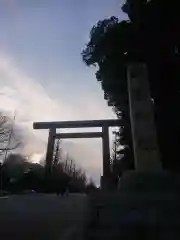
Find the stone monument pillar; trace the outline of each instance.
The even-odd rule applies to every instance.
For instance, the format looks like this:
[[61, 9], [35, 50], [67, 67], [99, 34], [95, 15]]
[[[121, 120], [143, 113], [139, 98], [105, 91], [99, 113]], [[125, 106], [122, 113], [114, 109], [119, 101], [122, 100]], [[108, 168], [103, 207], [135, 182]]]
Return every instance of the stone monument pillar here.
[[[145, 239], [149, 240], [154, 239], [180, 239], [180, 183], [179, 176], [163, 171], [161, 164], [156, 136], [155, 126], [153, 116], [153, 104], [151, 99], [145, 64], [133, 64], [127, 67], [131, 124], [135, 159], [135, 170], [124, 172], [120, 180], [118, 191], [101, 192], [95, 195], [92, 201], [98, 212], [97, 226], [94, 235], [98, 233], [97, 239]], [[97, 232], [98, 225], [99, 227]]]
[[144, 171], [161, 170], [161, 164], [159, 155], [159, 151], [157, 142], [154, 121], [153, 106], [153, 102], [150, 95], [149, 83], [147, 77], [147, 72], [145, 64], [132, 64], [127, 67], [127, 74], [128, 82], [130, 114], [131, 124], [133, 143], [135, 163], [135, 167], [136, 171]]

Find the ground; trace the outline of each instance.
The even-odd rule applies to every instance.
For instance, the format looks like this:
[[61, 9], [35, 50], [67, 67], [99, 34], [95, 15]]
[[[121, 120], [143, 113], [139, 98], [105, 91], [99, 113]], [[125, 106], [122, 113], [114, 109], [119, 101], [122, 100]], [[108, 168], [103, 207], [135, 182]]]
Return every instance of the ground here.
[[0, 240], [16, 239], [21, 240], [21, 239], [26, 240], [36, 239], [41, 240], [41, 239], [45, 240], [52, 239], [50, 240], [61, 239], [72, 239], [72, 234], [74, 239], [80, 239], [83, 233], [83, 229], [85, 229], [86, 222], [88, 217], [87, 196], [82, 194], [73, 194], [68, 197], [57, 196], [52, 194], [31, 194], [33, 195], [15, 196], [11, 196], [7, 198], [0, 198]]

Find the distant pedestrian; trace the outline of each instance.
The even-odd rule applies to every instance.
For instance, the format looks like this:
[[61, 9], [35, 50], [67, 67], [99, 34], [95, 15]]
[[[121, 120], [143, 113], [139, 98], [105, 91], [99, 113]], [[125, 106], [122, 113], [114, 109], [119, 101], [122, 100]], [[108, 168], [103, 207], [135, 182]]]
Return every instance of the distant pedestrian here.
[[56, 193], [58, 197], [60, 193], [59, 188], [56, 192]]
[[66, 196], [69, 196], [69, 188], [67, 186], [66, 190], [65, 194], [66, 192]]
[[57, 192], [57, 196], [59, 196], [61, 193], [61, 196], [64, 196], [66, 189], [65, 188], [61, 186], [61, 187], [58, 188], [56, 194]]
[[60, 191], [60, 192], [63, 197], [64, 195], [66, 191], [66, 190], [63, 186]]

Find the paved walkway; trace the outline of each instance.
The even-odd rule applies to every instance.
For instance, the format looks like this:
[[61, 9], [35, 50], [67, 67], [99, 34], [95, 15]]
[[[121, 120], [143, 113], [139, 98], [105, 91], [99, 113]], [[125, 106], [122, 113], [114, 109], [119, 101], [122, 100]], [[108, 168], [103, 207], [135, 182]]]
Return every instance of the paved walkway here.
[[180, 198], [177, 197], [177, 194], [173, 194], [173, 192], [144, 192], [140, 190], [139, 192], [128, 192], [124, 191], [111, 193], [104, 193], [94, 194], [91, 198], [91, 219], [87, 233], [86, 240], [97, 240], [101, 239], [108, 240], [141, 239], [152, 240], [156, 239], [160, 240], [173, 239], [180, 239], [180, 206], [179, 202]]
[[88, 213], [87, 196], [78, 194], [76, 195], [71, 195], [68, 197], [63, 197], [54, 195], [40, 194], [35, 195], [17, 196], [11, 196], [8, 198], [0, 198], [0, 240], [12, 240], [16, 239], [21, 240], [42, 240], [71, 239], [82, 239], [83, 230], [87, 220]]

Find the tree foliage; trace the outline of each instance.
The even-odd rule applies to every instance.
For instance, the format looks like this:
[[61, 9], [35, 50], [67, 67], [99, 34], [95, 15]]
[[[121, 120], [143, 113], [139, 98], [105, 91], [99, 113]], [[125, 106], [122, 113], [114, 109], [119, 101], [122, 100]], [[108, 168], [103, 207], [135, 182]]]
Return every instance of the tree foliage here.
[[30, 162], [28, 158], [24, 156], [20, 153], [13, 152], [19, 145], [23, 143], [22, 139], [23, 140], [16, 130], [12, 119], [4, 114], [0, 112], [0, 153], [3, 154], [4, 152], [6, 157], [2, 156], [2, 160], [0, 163], [0, 187], [11, 192], [16, 192], [14, 193], [22, 192], [25, 190], [34, 190], [42, 192], [56, 192], [60, 190], [64, 191], [68, 187], [71, 192], [85, 192], [87, 183], [87, 179], [86, 174], [81, 168], [77, 166], [74, 160], [68, 155], [64, 159], [62, 152], [62, 148], [60, 139], [55, 141], [54, 152], [52, 164], [52, 169], [50, 179], [46, 180], [45, 169], [43, 165]]
[[38, 192], [65, 192], [66, 188], [68, 188], [70, 192], [85, 192], [88, 183], [86, 175], [84, 171], [80, 168], [78, 168], [72, 159], [68, 158], [64, 160], [59, 160], [51, 173], [51, 177], [48, 182], [46, 181], [45, 174], [44, 166], [40, 164], [29, 162], [27, 158], [26, 158], [20, 154], [9, 154], [7, 158], [0, 166], [0, 185], [2, 189], [12, 193], [20, 193], [31, 190], [34, 190]]
[[171, 2], [159, 0], [153, 0], [149, 1], [145, 0], [127, 0], [123, 8], [127, 12], [134, 30], [138, 33], [141, 47], [140, 51], [137, 52], [136, 57], [137, 60], [141, 54], [143, 60], [147, 66], [151, 90], [151, 95], [154, 101], [154, 105], [155, 119], [159, 145], [160, 149], [162, 163], [164, 168], [174, 171], [179, 171], [180, 169], [179, 153], [180, 141], [180, 114], [179, 110], [180, 98], [180, 83], [179, 79], [180, 77], [179, 70], [180, 64], [179, 51], [180, 35], [179, 30], [180, 26], [179, 3], [177, 0], [172, 0]]
[[[88, 65], [97, 65], [98, 69], [96, 73], [96, 78], [101, 84], [102, 88], [104, 92], [104, 98], [108, 101], [108, 105], [112, 106], [118, 118], [121, 119], [122, 125], [119, 131], [118, 135], [118, 139], [117, 143], [124, 146], [124, 149], [117, 150], [116, 156], [122, 157], [116, 160], [116, 166], [119, 166], [119, 162], [124, 163], [124, 170], [134, 168], [133, 155], [130, 119], [129, 112], [128, 93], [126, 77], [126, 66], [128, 63], [130, 57], [128, 53], [130, 49], [134, 49], [135, 42], [132, 41], [133, 32], [131, 24], [127, 21], [120, 22], [116, 17], [111, 17], [111, 18], [100, 21], [93, 27], [90, 33], [90, 40], [86, 47], [82, 53], [83, 61]], [[117, 167], [118, 171], [118, 175], [121, 175], [123, 168]]]
[[77, 167], [74, 160], [67, 154], [65, 159], [62, 156], [61, 140], [56, 140], [55, 145], [55, 149], [53, 161], [52, 173], [52, 177], [59, 180], [59, 187], [62, 188], [65, 186], [67, 186], [69, 187], [71, 191], [76, 192], [86, 191], [85, 190], [87, 182], [87, 178], [85, 173], [82, 169]]
[[19, 135], [18, 137], [17, 135], [14, 128], [13, 123], [13, 119], [9, 116], [8, 116], [2, 112], [0, 112], [0, 153], [1, 155], [7, 151], [13, 150], [19, 147], [21, 143], [22, 140]]
[[127, 0], [121, 9], [129, 15], [129, 20], [120, 22], [115, 16], [98, 22], [92, 29], [90, 33], [90, 40], [86, 47], [82, 53], [83, 59], [87, 65], [98, 65], [98, 70], [96, 74], [97, 80], [101, 82], [105, 97], [110, 105], [113, 106], [118, 117], [122, 119], [124, 126], [120, 131], [122, 138], [119, 142], [123, 145], [128, 146], [123, 149], [125, 155], [130, 153], [132, 149], [132, 142], [130, 141], [130, 130], [129, 111], [127, 93], [126, 68], [128, 63], [139, 62], [146, 63], [151, 91], [151, 96], [154, 101], [154, 109], [156, 126], [161, 159], [164, 168], [175, 171], [180, 170], [179, 152], [180, 138], [180, 114], [179, 110], [180, 96], [179, 66], [180, 64], [179, 51], [180, 35], [179, 30], [180, 26], [179, 3], [177, 0], [172, 0], [171, 2], [160, 0]]

